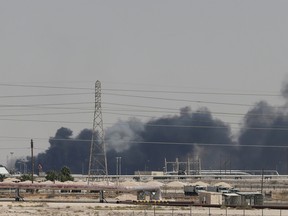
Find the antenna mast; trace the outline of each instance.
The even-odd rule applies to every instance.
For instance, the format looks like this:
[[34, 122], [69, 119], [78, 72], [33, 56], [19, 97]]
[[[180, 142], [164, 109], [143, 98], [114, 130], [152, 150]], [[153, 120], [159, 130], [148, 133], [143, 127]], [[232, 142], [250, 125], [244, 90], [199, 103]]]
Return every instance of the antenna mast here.
[[102, 117], [101, 98], [101, 83], [98, 79], [95, 84], [95, 106], [94, 113], [93, 126], [91, 143], [90, 150], [89, 166], [88, 175], [90, 180], [91, 175], [93, 176], [102, 175], [106, 177], [108, 174], [107, 166], [107, 162], [105, 146], [104, 138], [103, 121]]

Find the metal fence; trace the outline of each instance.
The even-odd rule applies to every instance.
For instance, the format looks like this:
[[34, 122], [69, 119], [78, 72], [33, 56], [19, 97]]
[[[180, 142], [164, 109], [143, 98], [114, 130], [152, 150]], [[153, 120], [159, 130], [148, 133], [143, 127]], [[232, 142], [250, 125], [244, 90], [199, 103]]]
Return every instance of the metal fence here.
[[114, 209], [114, 210], [109, 209], [105, 210], [101, 210], [95, 213], [95, 215], [102, 216], [169, 216], [167, 215], [174, 216], [288, 216], [288, 210], [276, 209], [245, 209], [225, 208], [221, 209], [217, 208], [212, 208], [192, 207], [194, 206], [188, 207], [172, 207], [164, 206], [166, 207], [156, 206], [134, 206], [136, 207]]

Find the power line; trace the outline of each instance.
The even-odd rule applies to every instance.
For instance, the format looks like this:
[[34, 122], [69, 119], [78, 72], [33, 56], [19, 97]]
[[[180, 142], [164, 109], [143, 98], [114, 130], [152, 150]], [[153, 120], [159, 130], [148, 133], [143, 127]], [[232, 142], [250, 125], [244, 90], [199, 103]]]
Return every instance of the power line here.
[[29, 114], [0, 114], [0, 117], [10, 117], [14, 116], [12, 117], [17, 116], [19, 117], [26, 116], [24, 117], [29, 116], [45, 116], [50, 115], [48, 116], [53, 115], [68, 115], [83, 114], [92, 113], [90, 112], [86, 111], [88, 112], [69, 112], [53, 113], [39, 113], [35, 114], [37, 113]]
[[[155, 127], [171, 127], [188, 128], [198, 128], [215, 129], [227, 129], [230, 127], [224, 126], [217, 126], [195, 125], [168, 125], [146, 124], [146, 126]], [[252, 130], [282, 130], [287, 131], [288, 129], [288, 127], [241, 127], [241, 129]]]
[[[260, 117], [258, 116], [263, 116], [267, 117], [268, 116], [275, 117], [275, 114], [264, 114], [266, 115], [253, 113], [249, 114], [235, 113], [225, 112], [221, 112], [209, 111], [209, 114], [218, 115], [222, 115], [239, 116], [255, 116]], [[109, 110], [128, 112], [131, 114], [131, 112], [138, 112], [159, 113], [163, 113], [163, 110], [142, 110], [124, 109], [114, 109], [104, 108], [104, 110]], [[168, 110], [172, 110], [169, 112], [165, 111], [165, 113], [172, 114], [178, 114], [179, 116], [179, 109], [166, 109]], [[205, 111], [197, 110], [195, 111], [187, 114], [195, 115], [193, 114], [207, 114], [207, 112]], [[120, 114], [122, 113], [118, 113], [116, 114]], [[177, 113], [174, 113], [176, 112], [177, 110]], [[172, 112], [173, 110], [174, 112]]]
[[[277, 96], [278, 97], [282, 95], [276, 94], [245, 93], [217, 92], [202, 92], [196, 91], [198, 92], [192, 91], [176, 91], [154, 90], [146, 90], [140, 89], [142, 90], [132, 89], [113, 89], [109, 88], [111, 89], [106, 89], [106, 91], [119, 92], [130, 92], [155, 93], [163, 93], [184, 94], [217, 95], [241, 96], [273, 96], [273, 97]], [[116, 96], [135, 97], [144, 99], [153, 99], [171, 101], [175, 101], [188, 102], [208, 104], [228, 105], [231, 106], [253, 106], [250, 104], [228, 103], [224, 102], [206, 101], [194, 100], [180, 99], [159, 97], [155, 97], [139, 95], [115, 94], [117, 93], [105, 93], [103, 94]], [[86, 89], [93, 90], [90, 88], [68, 87], [50, 86], [31, 85], [11, 84], [6, 84], [0, 83], [0, 86], [15, 86], [35, 88], [64, 89], [70, 89], [68, 90], [74, 89], [78, 89], [84, 90], [82, 89], [88, 90]], [[78, 93], [54, 94], [32, 95], [18, 95], [14, 96], [12, 95], [4, 96], [0, 96], [0, 98], [24, 97], [28, 97], [59, 96], [77, 95], [92, 94], [92, 92], [88, 93]]]
[[63, 123], [61, 124], [65, 123], [80, 124], [88, 124], [92, 122], [86, 122], [82, 121], [84, 122], [78, 121], [70, 121], [54, 120], [39, 120], [23, 119], [15, 119], [5, 118], [1, 118], [0, 120], [3, 121], [8, 121], [23, 122], [31, 122], [46, 123]]
[[[229, 147], [240, 148], [244, 147], [263, 148], [288, 148], [288, 145], [274, 145], [268, 144], [264, 145], [254, 144], [244, 144], [224, 143], [208, 143], [188, 142], [171, 142], [151, 141], [137, 141], [133, 140], [135, 141], [125, 141], [125, 143], [129, 143], [144, 144], [163, 145], [180, 145], [199, 146], [219, 147]], [[79, 142], [85, 142], [89, 143], [92, 141], [91, 140], [71, 138], [67, 139], [61, 138], [50, 138], [50, 140], [59, 141]], [[28, 147], [26, 148], [11, 148], [13, 147], [1, 148], [0, 146], [0, 149], [29, 149]], [[39, 139], [45, 139], [43, 138], [36, 138]], [[26, 139], [28, 140], [29, 138], [27, 137]]]
[[207, 95], [214, 95], [239, 96], [265, 96], [274, 97], [278, 97], [282, 96], [281, 94], [255, 93], [243, 93], [219, 92], [209, 92], [191, 91], [180, 91], [156, 90], [132, 89], [113, 89], [109, 88], [111, 89], [103, 89], [104, 91], [121, 92], [129, 92], [148, 93], [160, 93], [179, 94], [188, 94]]
[[157, 100], [173, 101], [186, 102], [198, 103], [211, 104], [224, 105], [235, 106], [239, 106], [250, 107], [253, 105], [249, 104], [245, 104], [233, 103], [217, 102], [205, 101], [195, 100], [179, 99], [175, 99], [160, 97], [145, 96], [137, 95], [132, 95], [111, 93], [106, 93], [106, 95], [121, 96], [128, 97], [141, 98]]
[[[161, 90], [155, 90], [137, 89], [133, 89], [113, 88], [105, 88], [101, 91], [124, 92], [132, 92], [153, 93], [162, 93], [183, 94], [190, 94], [211, 95], [218, 95], [239, 96], [262, 96], [277, 97], [282, 96], [281, 94], [269, 93], [249, 93], [229, 92], [217, 92], [213, 91], [213, 92], [192, 91], [181, 91]], [[56, 89], [77, 90], [89, 90], [93, 91], [93, 88], [81, 87], [68, 87], [60, 86], [42, 85], [14, 84], [4, 83], [0, 83], [0, 86], [14, 87], [35, 88]], [[88, 93], [92, 95], [93, 92]]]
[[92, 102], [71, 102], [67, 103], [48, 103], [44, 104], [46, 103], [38, 104], [14, 104], [16, 105], [12, 104], [1, 104], [0, 107], [36, 107], [40, 106], [38, 107], [45, 106], [53, 106], [70, 105], [79, 105], [88, 104], [92, 104]]
[[58, 89], [75, 90], [75, 89], [82, 90], [93, 90], [92, 88], [76, 87], [68, 87], [58, 86], [54, 86], [38, 85], [32, 85], [16, 84], [0, 83], [0, 86], [15, 87], [33, 88], [37, 88], [54, 89]]
[[[145, 126], [150, 127], [175, 127], [182, 128], [209, 129], [225, 129], [225, 130], [230, 128], [252, 130], [270, 130], [287, 131], [288, 129], [288, 127], [237, 127], [221, 126], [217, 126], [197, 125], [165, 125], [149, 124], [145, 124]], [[21, 119], [5, 119], [1, 118], [0, 120], [5, 121], [27, 122], [47, 123], [58, 123], [77, 124], [88, 124], [92, 122], [78, 121], [70, 121], [50, 120], [41, 120]], [[105, 125], [113, 125], [113, 123], [105, 123]]]
[[[73, 105], [83, 105], [91, 103], [89, 102], [78, 102], [76, 103], [68, 103], [40, 104], [34, 104], [26, 105], [28, 104], [19, 105], [21, 104], [13, 105], [0, 105], [1, 110], [3, 110], [3, 106], [4, 108], [31, 108], [52, 109], [65, 109], [80, 110], [84, 110], [88, 112], [82, 112], [83, 113], [91, 113], [86, 110], [88, 110], [92, 111], [92, 109], [90, 108], [70, 107], [72, 106], [66, 107], [68, 106], [62, 107], [53, 107], [51, 106]], [[129, 112], [130, 116], [132, 112], [141, 112], [158, 113], [162, 113], [165, 109], [165, 113], [172, 114], [179, 114], [179, 109], [157, 107], [149, 106], [131, 105], [127, 104], [126, 106], [142, 108], [151, 108], [160, 109], [158, 110], [142, 110], [122, 109], [118, 109], [104, 108], [104, 110], [111, 110], [118, 111], [117, 113], [109, 112], [105, 112], [105, 113], [121, 115], [126, 115], [124, 114], [119, 112]], [[256, 116], [275, 117], [275, 114], [257, 114], [251, 113], [247, 114], [237, 113], [225, 112], [221, 112], [209, 111], [209, 113], [214, 115], [218, 115], [243, 116]], [[205, 114], [205, 110], [203, 113], [200, 109], [190, 113], [192, 114], [201, 113]], [[16, 116], [35, 115], [42, 115], [40, 114], [19, 114]], [[132, 115], [134, 116], [145, 117], [149, 117], [153, 118], [155, 116], [139, 115]], [[76, 114], [81, 113], [81, 112], [73, 112]], [[9, 114], [7, 115], [0, 115], [1, 116], [10, 116]], [[49, 115], [51, 114], [47, 114], [43, 113], [43, 115]], [[66, 113], [69, 114], [73, 114], [71, 111], [70, 113]], [[108, 104], [114, 104], [112, 103], [105, 103]], [[123, 107], [126, 104], [122, 104]], [[13, 110], [9, 109], [9, 112]], [[176, 113], [172, 111], [177, 111], [177, 113]], [[169, 110], [172, 112], [167, 112]], [[60, 113], [61, 114], [66, 114], [64, 113]], [[119, 105], [121, 104], [117, 104], [115, 105]], [[57, 115], [58, 113], [54, 113]], [[15, 110], [17, 109], [12, 109]]]
[[41, 94], [25, 95], [0, 95], [0, 98], [18, 98], [35, 97], [45, 97], [64, 96], [68, 96], [85, 95], [89, 95], [92, 93], [55, 93], [53, 94]]
[[[69, 112], [53, 113], [49, 113], [33, 114], [35, 113], [29, 114], [4, 114], [0, 115], [1, 116], [23, 116], [44, 115], [51, 115], [56, 114], [54, 115], [65, 114], [80, 114], [91, 113], [92, 109], [90, 108], [70, 107], [72, 106], [66, 107], [53, 107], [51, 106], [57, 105], [62, 106], [60, 105], [76, 104], [80, 104], [84, 105], [86, 103], [63, 103], [59, 104], [42, 104], [26, 105], [28, 104], [22, 105], [1, 105], [5, 107], [5, 108], [13, 108], [13, 110], [23, 110], [19, 108], [26, 108], [30, 108], [51, 109], [62, 109], [78, 110], [82, 110], [82, 112]], [[136, 112], [136, 113], [140, 112], [147, 113], [162, 113], [163, 115], [163, 111], [159, 110], [141, 110], [123, 109], [119, 109], [103, 108], [104, 112], [102, 113], [117, 115], [129, 115], [122, 112], [129, 112], [130, 117], [131, 116], [138, 117], [145, 117], [152, 118], [156, 116], [141, 115], [137, 114], [131, 114], [131, 112]], [[266, 115], [253, 113], [245, 114], [239, 113], [221, 112], [209, 111], [209, 114], [215, 115], [228, 116], [246, 116], [253, 117], [251, 116], [260, 117], [258, 116], [267, 117], [275, 117], [275, 114], [264, 114]], [[170, 114], [179, 115], [179, 109], [166, 108], [162, 108], [164, 109], [166, 114]], [[193, 114], [202, 114], [200, 113], [206, 114], [200, 110], [196, 110], [196, 111], [190, 113]], [[143, 107], [144, 108], [148, 108], [148, 106], [144, 106]], [[119, 111], [117, 112], [108, 112], [110, 111]], [[3, 109], [0, 104], [1, 111]], [[171, 110], [171, 113], [166, 111]], [[162, 109], [159, 106], [158, 109]], [[143, 106], [138, 106], [136, 107], [141, 107]], [[11, 109], [8, 111], [13, 111]], [[14, 108], [18, 108], [20, 109], [16, 109]], [[44, 105], [46, 106], [41, 106]], [[134, 105], [129, 105], [132, 106]], [[160, 118], [162, 117], [157, 117]]]
[[[4, 104], [0, 105], [0, 108], [31, 108], [54, 109], [71, 109], [88, 110], [84, 108], [80, 108], [70, 107], [73, 105], [84, 105], [93, 104], [90, 102], [72, 102], [70, 103], [30, 104]], [[230, 103], [224, 103], [204, 101], [198, 101], [182, 99], [176, 99], [160, 97], [154, 97], [137, 95], [115, 94], [108, 94], [108, 95], [132, 97], [152, 99], [174, 101], [180, 101], [191, 102], [215, 104], [241, 106], [251, 106], [246, 104]], [[12, 114], [4, 114], [0, 115], [0, 116], [4, 117], [29, 116], [53, 115], [76, 114], [86, 114], [91, 112], [87, 111], [85, 112], [76, 112], [54, 113], [48, 113]], [[139, 112], [143, 113], [150, 112], [159, 113], [159, 112], [163, 113], [163, 111], [157, 110], [123, 110], [117, 109], [117, 112], [108, 112], [114, 109], [104, 109], [106, 114], [119, 115], [124, 115], [131, 116], [131, 112]], [[33, 122], [68, 123], [80, 123], [87, 124], [88, 122], [63, 121], [43, 120], [32, 120], [5, 118], [1, 120], [12, 121], [29, 121]], [[274, 117], [274, 114], [264, 114], [266, 115], [258, 114], [245, 114], [239, 113], [217, 112], [208, 112], [214, 115], [249, 116], [255, 116]], [[40, 88], [57, 88], [70, 89], [91, 89], [89, 88], [77, 88], [48, 86], [30, 85], [10, 84], [6, 84], [0, 83], [0, 85], [15, 87], [13, 86]], [[159, 107], [154, 107], [135, 105], [124, 104], [110, 103], [106, 104], [114, 105], [140, 107], [152, 109], [171, 110], [177, 110], [175, 109]], [[91, 93], [70, 93], [68, 94], [54, 94], [32, 95], [22, 95], [24, 97], [45, 96], [68, 95], [87, 94]], [[105, 89], [108, 91], [124, 91], [147, 92], [156, 92], [150, 90], [116, 89]], [[194, 93], [190, 92], [164, 91], [157, 91], [164, 93]], [[132, 116], [152, 118], [156, 116], [141, 115], [137, 114]], [[283, 128], [264, 128], [264, 130], [271, 129], [279, 130], [283, 130]], [[236, 93], [219, 93], [224, 95], [228, 94], [229, 96]], [[263, 130], [263, 128], [247, 128], [252, 129]], [[204, 92], [193, 92], [198, 93], [208, 94], [210, 93]], [[0, 96], [1, 97], [14, 97], [10, 95], [6, 96]], [[197, 111], [191, 114], [200, 113], [202, 111]], [[120, 111], [123, 112], [130, 112], [126, 114], [118, 112]], [[52, 107], [54, 106], [66, 106], [64, 107]], [[178, 125], [172, 127], [184, 127]], [[202, 127], [212, 128], [213, 127], [203, 126]], [[243, 94], [246, 95], [255, 95], [253, 94]], [[256, 94], [259, 95], [264, 96], [264, 94]], [[272, 94], [269, 96], [277, 96]], [[171, 113], [176, 115], [179, 113]], [[15, 97], [21, 97], [20, 95]], [[225, 122], [231, 124], [231, 122]], [[161, 127], [165, 127], [162, 124]], [[171, 127], [171, 125], [166, 127]]]
[[263, 145], [245, 144], [240, 144], [238, 145], [234, 144], [216, 143], [195, 143], [171, 142], [157, 142], [149, 141], [151, 142], [133, 141], [128, 141], [128, 143], [136, 143], [151, 144], [164, 145], [183, 145], [200, 146], [210, 146], [215, 147], [213, 146], [224, 147], [231, 147], [238, 148], [245, 147], [262, 148], [288, 148], [288, 144], [287, 146], [281, 145]]
[[[194, 103], [207, 104], [212, 104], [223, 105], [234, 106], [253, 107], [253, 105], [245, 104], [234, 103], [216, 102], [208, 101], [192, 100], [180, 99], [176, 99], [160, 97], [154, 97], [146, 96], [134, 95], [116, 94], [109, 94], [107, 95], [120, 96], [130, 97], [141, 98], [157, 100], [173, 101], [184, 102]], [[78, 104], [89, 104], [92, 102], [85, 102], [79, 103], [81, 102], [75, 103], [77, 102], [72, 102], [70, 103], [60, 103], [42, 104], [4, 104], [0, 105], [0, 107], [26, 107], [45, 106], [59, 105]]]
[[103, 104], [112, 105], [120, 106], [131, 107], [145, 108], [154, 109], [169, 110], [175, 110], [179, 111], [179, 109], [171, 108], [164, 107], [154, 106], [140, 105], [130, 104], [124, 103], [126, 104], [120, 103], [115, 103], [107, 102], [103, 102]]

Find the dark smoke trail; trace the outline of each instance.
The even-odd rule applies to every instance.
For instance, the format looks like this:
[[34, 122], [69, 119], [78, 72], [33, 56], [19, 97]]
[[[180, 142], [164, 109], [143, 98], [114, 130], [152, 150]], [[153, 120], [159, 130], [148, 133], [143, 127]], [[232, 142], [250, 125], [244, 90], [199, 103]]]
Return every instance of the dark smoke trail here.
[[[274, 170], [276, 169], [283, 174], [287, 174], [288, 168], [287, 166], [288, 162], [288, 148], [275, 148], [278, 146], [288, 147], [288, 127], [287, 102], [282, 108], [277, 108], [270, 105], [266, 101], [261, 101], [256, 104], [245, 116], [243, 125], [239, 135], [239, 146], [244, 145], [259, 145], [264, 147], [258, 148], [242, 148], [240, 152], [239, 161], [238, 167], [244, 169], [270, 169]], [[281, 91], [283, 96], [287, 101], [288, 97], [288, 83], [286, 82], [283, 86]]]

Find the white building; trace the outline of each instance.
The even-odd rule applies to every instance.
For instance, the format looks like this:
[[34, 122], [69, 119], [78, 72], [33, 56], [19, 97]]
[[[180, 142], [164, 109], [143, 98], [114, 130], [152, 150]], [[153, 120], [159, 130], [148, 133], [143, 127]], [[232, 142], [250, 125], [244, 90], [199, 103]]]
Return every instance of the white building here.
[[0, 174], [3, 175], [9, 175], [9, 174], [8, 170], [4, 167], [2, 166], [0, 166]]
[[216, 205], [222, 205], [222, 193], [215, 192], [211, 192], [201, 191], [199, 194], [199, 201], [201, 204]]

